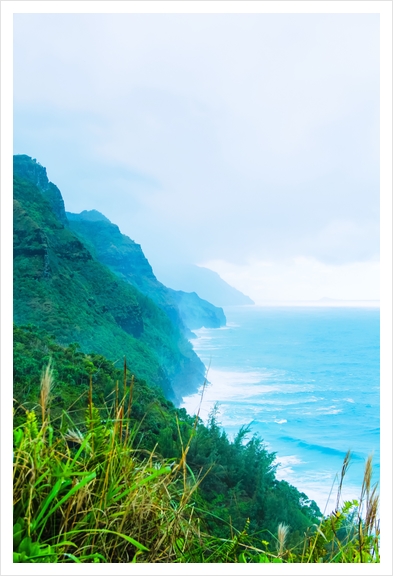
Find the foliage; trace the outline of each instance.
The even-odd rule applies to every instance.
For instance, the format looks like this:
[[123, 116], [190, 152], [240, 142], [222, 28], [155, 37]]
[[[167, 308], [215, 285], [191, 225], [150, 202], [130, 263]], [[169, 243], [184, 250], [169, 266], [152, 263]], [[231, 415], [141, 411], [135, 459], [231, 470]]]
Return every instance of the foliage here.
[[93, 404], [89, 403], [84, 426], [80, 429], [70, 429], [64, 434], [53, 432], [47, 412], [39, 426], [34, 412], [27, 412], [24, 424], [14, 429], [14, 562], [131, 562], [140, 561], [144, 562], [177, 561], [179, 540], [186, 541], [189, 533], [198, 529], [191, 524], [192, 508], [184, 488], [178, 465], [172, 461], [164, 461], [153, 453], [145, 455], [133, 447], [134, 433], [122, 418], [127, 405], [123, 401], [118, 404], [117, 417], [102, 423]]
[[340, 507], [340, 499], [343, 482], [350, 460], [351, 454], [349, 450], [343, 463], [338, 491], [336, 510], [322, 520], [313, 536], [309, 538], [301, 559], [307, 558], [307, 562], [354, 563], [360, 563], [379, 562], [379, 521], [378, 516], [379, 496], [377, 492], [377, 484], [371, 487], [372, 471], [372, 459], [370, 455], [366, 461], [361, 493], [359, 500], [345, 501]]
[[[75, 342], [65, 346], [57, 343], [54, 337], [43, 330], [32, 325], [20, 326], [14, 325], [14, 361], [13, 365], [14, 385], [14, 398], [18, 406], [15, 416], [17, 422], [23, 419], [21, 415], [24, 410], [33, 410], [36, 406], [40, 391], [42, 370], [51, 359], [55, 384], [52, 392], [51, 415], [53, 425], [58, 428], [66, 426], [70, 415], [77, 424], [83, 420], [89, 389], [90, 377], [93, 383], [93, 401], [105, 418], [108, 409], [115, 405], [114, 383], [117, 383], [118, 396], [124, 393], [124, 373], [123, 358], [115, 363], [101, 355], [93, 353], [87, 354], [81, 351], [79, 344]], [[133, 381], [133, 399], [132, 414], [137, 419], [146, 422], [141, 428], [146, 442], [150, 436], [149, 448], [155, 445], [157, 438], [153, 431], [158, 427], [151, 422], [153, 413], [155, 419], [167, 409], [175, 410], [174, 405], [164, 397], [160, 388], [148, 385], [146, 381], [135, 377], [133, 373], [127, 370], [127, 382]]]
[[289, 542], [295, 545], [307, 529], [322, 516], [316, 504], [285, 481], [278, 481], [275, 476], [276, 467], [275, 454], [267, 451], [260, 437], [255, 434], [248, 438], [250, 431], [249, 427], [242, 427], [232, 443], [224, 432], [217, 424], [214, 410], [207, 426], [199, 425], [188, 454], [188, 462], [191, 468], [201, 476], [209, 472], [201, 484], [199, 492], [202, 500], [201, 506], [205, 511], [204, 517], [206, 526], [209, 532], [216, 535], [231, 535], [234, 529], [240, 531], [248, 522], [249, 530], [253, 535], [252, 544], [257, 545], [262, 537], [268, 541], [272, 541], [271, 534], [276, 532], [278, 525], [283, 522], [290, 524], [291, 532]]

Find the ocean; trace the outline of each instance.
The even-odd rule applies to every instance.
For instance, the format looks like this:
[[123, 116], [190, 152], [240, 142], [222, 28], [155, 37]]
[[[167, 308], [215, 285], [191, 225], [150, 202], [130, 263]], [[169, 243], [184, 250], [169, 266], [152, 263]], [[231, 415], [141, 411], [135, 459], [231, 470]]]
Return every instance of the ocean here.
[[[214, 405], [218, 403], [218, 421], [232, 439], [242, 425], [250, 425], [250, 434], [259, 433], [269, 451], [277, 452], [277, 477], [287, 481], [316, 501], [322, 512], [330, 512], [335, 506], [337, 490], [337, 478], [347, 449], [352, 450], [352, 460], [344, 482], [343, 499], [359, 498], [365, 461], [369, 454], [373, 453], [373, 483], [379, 480], [380, 401], [379, 396], [379, 308], [309, 307], [276, 307], [244, 306], [224, 308], [228, 325], [219, 329], [201, 329], [196, 331], [197, 338], [192, 341], [195, 351], [208, 368], [208, 384], [205, 388], [200, 414], [205, 423]], [[185, 398], [182, 405], [192, 415], [197, 413], [201, 397], [201, 391]]]

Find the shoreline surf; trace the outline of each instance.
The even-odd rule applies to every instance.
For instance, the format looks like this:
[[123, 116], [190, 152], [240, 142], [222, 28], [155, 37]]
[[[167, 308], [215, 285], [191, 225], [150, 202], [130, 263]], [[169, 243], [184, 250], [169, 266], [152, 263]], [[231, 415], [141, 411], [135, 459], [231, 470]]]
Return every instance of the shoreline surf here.
[[[353, 450], [352, 461], [344, 484], [343, 499], [359, 498], [364, 462], [370, 452], [374, 452], [374, 483], [379, 476], [379, 310], [362, 308], [359, 313], [354, 309], [333, 308], [301, 309], [250, 307], [232, 307], [225, 309], [228, 319], [228, 325], [218, 330], [203, 328], [196, 331], [198, 338], [193, 341], [194, 350], [209, 368], [207, 377], [210, 383], [205, 387], [200, 416], [205, 422], [215, 403], [219, 405], [218, 419], [229, 436], [233, 437], [242, 425], [251, 424], [251, 433], [258, 433], [270, 451], [276, 452], [278, 467], [277, 477], [287, 481], [316, 501], [322, 511], [334, 507], [337, 485], [332, 488], [347, 450]], [[182, 406], [191, 414], [196, 414], [200, 401], [200, 392], [184, 398]]]

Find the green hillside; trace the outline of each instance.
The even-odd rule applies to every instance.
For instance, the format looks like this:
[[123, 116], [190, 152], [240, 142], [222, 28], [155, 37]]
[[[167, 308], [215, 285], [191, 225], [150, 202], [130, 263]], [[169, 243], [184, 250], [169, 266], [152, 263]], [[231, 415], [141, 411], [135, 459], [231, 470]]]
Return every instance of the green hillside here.
[[193, 351], [191, 346], [165, 313], [152, 300], [124, 281], [95, 259], [89, 250], [68, 227], [60, 192], [55, 186], [48, 182], [45, 169], [27, 156], [16, 156], [14, 160], [14, 321], [18, 324], [33, 324], [50, 332], [61, 343], [79, 342], [83, 351], [101, 353], [116, 361], [126, 356], [129, 365], [138, 376], [161, 387], [168, 398], [177, 400], [184, 394], [197, 388], [203, 381], [204, 367]]
[[217, 328], [225, 325], [226, 319], [223, 310], [202, 299], [195, 293], [180, 292], [168, 288], [158, 281], [139, 244], [120, 232], [119, 228], [96, 210], [85, 211], [79, 214], [67, 213], [70, 228], [87, 246], [96, 259], [107, 266], [121, 278], [125, 280], [152, 299], [188, 337], [192, 337], [191, 330], [203, 327], [210, 328]]

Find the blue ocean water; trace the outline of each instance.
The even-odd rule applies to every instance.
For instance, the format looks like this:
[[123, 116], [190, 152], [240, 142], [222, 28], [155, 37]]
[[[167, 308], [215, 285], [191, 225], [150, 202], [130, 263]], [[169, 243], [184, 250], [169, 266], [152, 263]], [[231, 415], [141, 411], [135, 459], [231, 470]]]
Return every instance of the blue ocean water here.
[[[226, 308], [227, 326], [220, 329], [203, 329], [196, 331], [198, 338], [192, 341], [196, 352], [209, 369], [208, 375], [209, 385], [205, 388], [200, 415], [205, 420], [215, 403], [219, 402], [219, 422], [232, 438], [242, 425], [251, 423], [251, 431], [259, 433], [269, 450], [276, 452], [279, 465], [277, 477], [288, 481], [317, 502], [323, 512], [334, 508], [337, 487], [336, 474], [340, 472], [343, 459], [348, 449], [352, 450], [352, 460], [344, 483], [343, 498], [359, 498], [365, 460], [373, 452], [373, 481], [379, 481], [379, 439], [380, 435], [379, 408], [379, 308], [309, 307], [266, 307], [248, 306]], [[200, 401], [200, 393], [184, 398], [184, 406], [190, 414], [196, 414]]]

